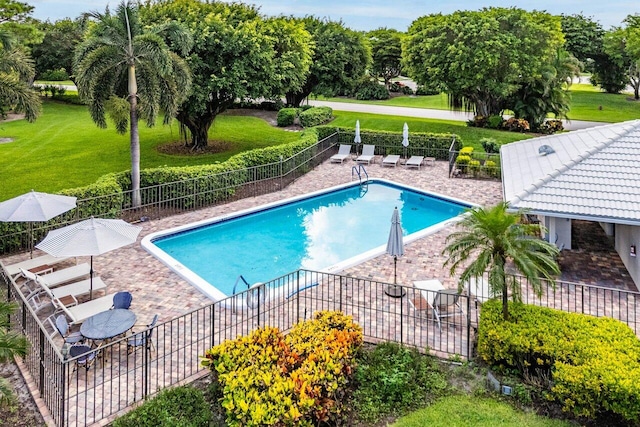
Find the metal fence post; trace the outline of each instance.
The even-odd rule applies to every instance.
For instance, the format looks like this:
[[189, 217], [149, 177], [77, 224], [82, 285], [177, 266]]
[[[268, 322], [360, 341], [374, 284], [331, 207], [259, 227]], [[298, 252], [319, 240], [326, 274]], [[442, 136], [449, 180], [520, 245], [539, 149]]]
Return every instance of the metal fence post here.
[[283, 157], [281, 154], [279, 157], [279, 166], [280, 190], [284, 189], [283, 188]]
[[468, 292], [467, 299], [467, 323], [467, 360], [471, 360], [472, 356], [471, 349], [472, 351], [471, 339], [471, 335], [470, 331], [471, 327], [471, 319], [470, 315], [471, 301], [470, 292]]
[[44, 359], [45, 361], [44, 354], [44, 343], [45, 341], [44, 332], [41, 328], [39, 331], [39, 362], [40, 360], [39, 367], [39, 390], [40, 394], [44, 396], [44, 384], [45, 374]]
[[67, 365], [65, 360], [61, 360], [61, 373], [60, 386], [61, 392], [60, 409], [59, 411], [60, 415], [59, 417], [60, 421], [60, 425], [65, 425], [65, 412], [67, 384], [66, 377], [66, 371]]
[[[400, 301], [400, 317], [401, 315], [400, 322], [401, 329], [400, 334], [400, 343], [402, 347], [404, 344], [403, 335], [404, 337], [404, 319], [403, 308], [404, 306], [403, 299], [401, 296]], [[403, 290], [400, 292], [404, 292]]]
[[297, 287], [296, 294], [296, 322], [294, 323], [299, 323], [300, 319], [300, 270], [296, 270], [296, 289]]

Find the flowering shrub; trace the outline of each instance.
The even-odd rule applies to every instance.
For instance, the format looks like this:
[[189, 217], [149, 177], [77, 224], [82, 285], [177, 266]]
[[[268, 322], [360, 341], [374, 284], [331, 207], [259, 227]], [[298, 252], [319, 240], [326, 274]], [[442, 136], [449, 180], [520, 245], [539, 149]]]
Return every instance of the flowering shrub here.
[[362, 330], [350, 317], [338, 312], [318, 312], [315, 319], [296, 324], [286, 337], [276, 328], [266, 327], [252, 332], [249, 336], [227, 341], [207, 351], [201, 361], [202, 365], [210, 368], [223, 390], [222, 405], [226, 412], [228, 426], [286, 425], [311, 426], [342, 416], [343, 410], [344, 394], [353, 374], [355, 362], [355, 355], [362, 343]]
[[549, 396], [562, 403], [564, 409], [576, 415], [592, 418], [610, 412], [632, 422], [640, 419], [640, 341], [628, 326], [616, 320], [554, 310], [530, 305], [514, 304], [509, 307], [511, 319], [507, 321], [502, 320], [501, 301], [489, 301], [483, 304], [478, 339], [478, 355], [492, 365], [500, 365], [519, 369], [523, 374], [552, 379], [549, 383]]
[[537, 130], [539, 132], [545, 134], [552, 134], [564, 130], [564, 126], [561, 120], [549, 119], [542, 123]]

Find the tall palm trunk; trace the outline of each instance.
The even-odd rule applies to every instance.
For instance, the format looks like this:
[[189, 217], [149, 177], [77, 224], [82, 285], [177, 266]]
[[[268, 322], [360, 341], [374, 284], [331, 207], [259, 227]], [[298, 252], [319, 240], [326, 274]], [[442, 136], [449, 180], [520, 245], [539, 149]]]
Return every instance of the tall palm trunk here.
[[135, 71], [135, 65], [130, 65], [128, 73], [128, 83], [130, 110], [130, 142], [131, 164], [131, 175], [132, 203], [134, 208], [141, 207], [140, 182], [140, 145], [137, 114], [137, 83]]

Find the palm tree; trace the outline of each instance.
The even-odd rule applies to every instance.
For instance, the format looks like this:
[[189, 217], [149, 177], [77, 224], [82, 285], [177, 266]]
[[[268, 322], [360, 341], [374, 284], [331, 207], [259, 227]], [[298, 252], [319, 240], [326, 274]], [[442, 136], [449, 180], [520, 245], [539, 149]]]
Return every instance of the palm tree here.
[[[540, 296], [542, 292], [541, 276], [552, 283], [555, 275], [559, 274], [559, 268], [556, 261], [558, 250], [554, 245], [535, 237], [539, 225], [519, 223], [523, 212], [513, 213], [506, 212], [509, 204], [502, 202], [495, 206], [487, 209], [481, 207], [470, 209], [467, 215], [459, 224], [462, 229], [449, 235], [446, 240], [447, 245], [442, 253], [449, 256], [444, 266], [450, 266], [450, 274], [453, 276], [458, 268], [467, 265], [460, 277], [460, 283], [465, 283], [471, 278], [479, 278], [487, 271], [490, 288], [494, 295], [502, 294], [503, 312], [504, 319], [508, 320], [508, 292], [510, 287], [513, 300], [517, 302], [521, 301], [521, 291], [519, 283], [514, 276], [507, 277], [505, 270], [507, 263], [511, 263], [530, 283], [536, 295]], [[467, 261], [472, 257], [476, 259], [470, 263]]]
[[129, 124], [131, 160], [131, 184], [134, 208], [140, 206], [140, 145], [138, 129], [138, 118], [145, 120], [149, 127], [153, 126], [159, 112], [164, 113], [164, 123], [168, 124], [176, 114], [179, 106], [188, 94], [191, 83], [191, 76], [186, 64], [177, 54], [171, 51], [165, 40], [170, 40], [172, 47], [184, 54], [189, 50], [192, 42], [190, 35], [184, 28], [175, 23], [147, 28], [140, 22], [137, 8], [121, 1], [113, 15], [107, 9], [104, 14], [93, 12], [87, 15], [97, 20], [95, 25], [90, 27], [87, 39], [76, 48], [74, 60], [74, 69], [79, 96], [88, 102], [91, 118], [100, 127], [106, 127], [105, 113], [109, 113], [119, 133], [124, 134]]
[[0, 114], [5, 106], [17, 112], [24, 112], [27, 120], [33, 122], [40, 113], [41, 103], [38, 92], [34, 90], [29, 83], [34, 75], [34, 69], [32, 60], [19, 49], [14, 46], [14, 41], [9, 32], [0, 29]]
[[[0, 300], [0, 363], [5, 363], [11, 361], [14, 356], [25, 357], [27, 349], [27, 342], [25, 337], [9, 330], [9, 324], [8, 320], [11, 313], [18, 306]], [[0, 378], [0, 403], [4, 403], [10, 400], [12, 395], [11, 387], [5, 378]]]

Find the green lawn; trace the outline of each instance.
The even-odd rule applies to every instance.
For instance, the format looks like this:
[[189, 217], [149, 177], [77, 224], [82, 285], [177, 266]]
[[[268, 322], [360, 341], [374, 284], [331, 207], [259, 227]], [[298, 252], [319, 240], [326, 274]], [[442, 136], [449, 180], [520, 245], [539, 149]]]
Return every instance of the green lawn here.
[[453, 396], [442, 399], [430, 406], [412, 413], [397, 420], [391, 427], [421, 427], [425, 426], [434, 427], [568, 427], [572, 424], [563, 421], [544, 418], [531, 413], [526, 413], [515, 409], [507, 404], [491, 399], [469, 396]]
[[[636, 119], [640, 119], [640, 102], [629, 101], [631, 94], [606, 94], [590, 84], [572, 84], [571, 89], [571, 109], [568, 115], [570, 119], [577, 120], [608, 122], [619, 122]], [[356, 103], [393, 106], [446, 110], [450, 108], [445, 94], [430, 96], [401, 96], [381, 101], [362, 101], [346, 98], [330, 98], [318, 97], [317, 99], [335, 102]]]
[[[130, 169], [129, 135], [118, 135], [112, 126], [106, 129], [100, 129], [92, 122], [85, 107], [48, 101], [43, 104], [43, 115], [31, 124], [23, 120], [0, 123], [0, 138], [14, 137], [14, 142], [0, 144], [0, 201], [31, 190], [51, 192], [88, 184], [107, 173]], [[141, 168], [148, 168], [166, 165], [178, 166], [203, 164], [223, 161], [235, 154], [252, 148], [270, 146], [292, 141], [299, 137], [298, 133], [284, 131], [273, 127], [263, 120], [254, 117], [222, 115], [215, 121], [209, 134], [212, 139], [226, 141], [228, 150], [222, 153], [196, 156], [176, 156], [161, 154], [154, 149], [161, 143], [179, 140], [179, 129], [176, 121], [170, 127], [159, 124], [153, 128], [147, 128], [142, 122], [140, 128], [141, 150]]]

